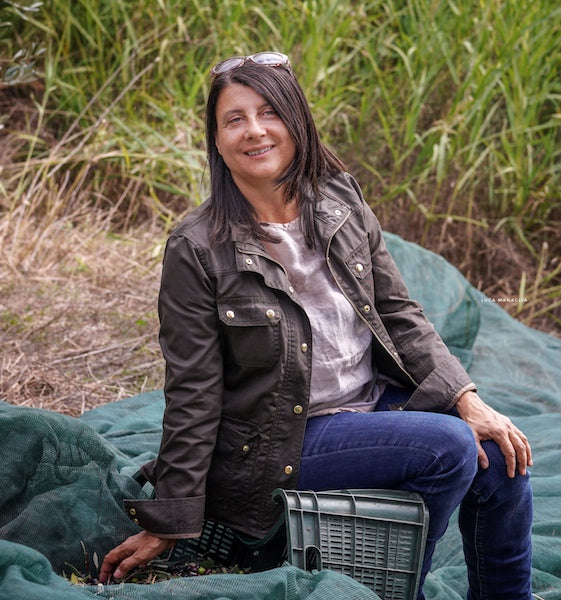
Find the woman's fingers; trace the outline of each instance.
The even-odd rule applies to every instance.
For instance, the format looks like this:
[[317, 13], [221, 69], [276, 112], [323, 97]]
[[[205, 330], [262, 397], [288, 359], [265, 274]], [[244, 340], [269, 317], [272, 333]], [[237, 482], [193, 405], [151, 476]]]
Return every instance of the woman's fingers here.
[[175, 540], [159, 538], [144, 531], [129, 537], [121, 544], [109, 552], [106, 556], [103, 562], [100, 570], [99, 579], [102, 583], [108, 581], [112, 575], [117, 579], [124, 577], [132, 570], [145, 564], [155, 558], [165, 550], [170, 548], [175, 544]]
[[531, 448], [528, 439], [522, 432], [512, 425], [513, 431], [511, 432], [510, 439], [515, 451], [517, 464], [518, 464], [518, 470], [521, 475], [526, 475], [527, 467], [533, 465]]

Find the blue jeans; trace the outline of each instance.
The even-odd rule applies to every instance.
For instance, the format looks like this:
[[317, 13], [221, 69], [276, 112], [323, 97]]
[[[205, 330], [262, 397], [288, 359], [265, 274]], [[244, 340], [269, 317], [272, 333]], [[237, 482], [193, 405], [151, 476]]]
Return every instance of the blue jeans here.
[[489, 441], [482, 443], [491, 461], [488, 470], [477, 469], [477, 450], [471, 428], [455, 415], [423, 412], [387, 410], [388, 405], [400, 399], [406, 391], [390, 386], [379, 402], [375, 412], [365, 413], [344, 412], [333, 415], [313, 417], [308, 420], [298, 483], [298, 489], [323, 490], [353, 488], [376, 488], [397, 489], [418, 492], [424, 500], [429, 512], [430, 521], [418, 600], [424, 600], [422, 586], [430, 567], [435, 545], [445, 532], [451, 514], [460, 504], [459, 523], [462, 534], [469, 581], [468, 600], [531, 600], [531, 548], [532, 494], [528, 476], [507, 477], [504, 456], [495, 442]]

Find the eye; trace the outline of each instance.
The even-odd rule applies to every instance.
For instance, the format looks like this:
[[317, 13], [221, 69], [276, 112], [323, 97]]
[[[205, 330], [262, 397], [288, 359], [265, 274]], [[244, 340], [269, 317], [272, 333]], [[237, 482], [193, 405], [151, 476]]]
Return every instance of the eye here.
[[243, 120], [243, 118], [242, 117], [238, 115], [233, 115], [235, 116], [232, 116], [228, 119], [226, 124], [229, 126], [230, 125], [236, 125], [242, 122]]

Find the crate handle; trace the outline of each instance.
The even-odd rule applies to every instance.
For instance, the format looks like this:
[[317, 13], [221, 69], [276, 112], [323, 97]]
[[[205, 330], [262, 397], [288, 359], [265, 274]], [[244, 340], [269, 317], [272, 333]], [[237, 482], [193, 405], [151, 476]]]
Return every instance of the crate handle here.
[[321, 550], [316, 546], [306, 546], [305, 551], [305, 565], [304, 569], [308, 571], [318, 570], [318, 571], [322, 570], [322, 561]]

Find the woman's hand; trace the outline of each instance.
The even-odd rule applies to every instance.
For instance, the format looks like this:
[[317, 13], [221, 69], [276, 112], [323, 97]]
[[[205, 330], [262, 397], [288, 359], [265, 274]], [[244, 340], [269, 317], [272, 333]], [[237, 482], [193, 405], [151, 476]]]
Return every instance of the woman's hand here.
[[103, 583], [107, 582], [112, 575], [117, 579], [124, 577], [132, 570], [140, 566], [144, 566], [146, 563], [155, 558], [164, 551], [174, 546], [177, 540], [160, 538], [152, 535], [145, 531], [139, 533], [128, 538], [122, 543], [107, 554], [102, 564], [99, 576], [99, 581]]
[[482, 441], [493, 440], [498, 444], [505, 457], [508, 476], [512, 478], [515, 474], [517, 466], [520, 474], [525, 475], [528, 466], [533, 465], [531, 448], [527, 438], [512, 422], [509, 418], [499, 413], [483, 402], [475, 392], [466, 392], [461, 396], [456, 405], [460, 417], [472, 428], [478, 448], [479, 465], [483, 468], [489, 467], [489, 460], [481, 445]]

